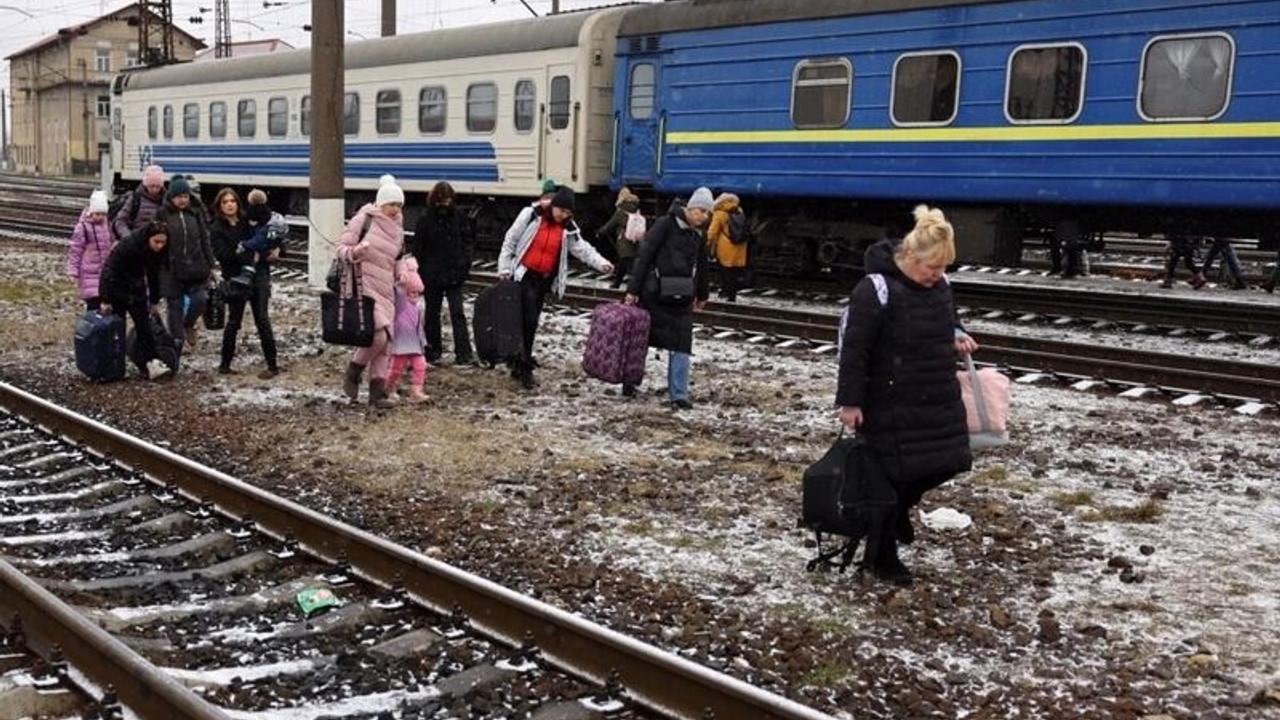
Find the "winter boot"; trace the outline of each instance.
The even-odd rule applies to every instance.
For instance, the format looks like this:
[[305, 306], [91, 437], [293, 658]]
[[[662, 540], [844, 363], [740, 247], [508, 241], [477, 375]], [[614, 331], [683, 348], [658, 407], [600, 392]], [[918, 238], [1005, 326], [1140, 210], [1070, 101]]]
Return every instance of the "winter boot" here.
[[376, 408], [381, 409], [388, 409], [396, 407], [398, 403], [396, 400], [389, 397], [386, 391], [385, 379], [381, 378], [371, 378], [369, 382], [369, 403]]
[[412, 385], [409, 397], [409, 402], [416, 404], [423, 403], [429, 401], [429, 397], [423, 393], [423, 385]]
[[1191, 281], [1192, 287], [1197, 290], [1204, 286], [1207, 282], [1205, 276], [1201, 273], [1197, 272], [1193, 277]]
[[869, 513], [868, 522], [868, 540], [862, 564], [862, 569], [869, 572], [873, 577], [901, 586], [910, 586], [913, 580], [911, 572], [900, 560], [897, 552], [898, 540], [896, 536], [897, 507], [887, 508], [877, 508]]
[[353, 402], [358, 400], [359, 390], [362, 374], [364, 370], [364, 366], [353, 362], [348, 364], [344, 377], [343, 384], [343, 392]]

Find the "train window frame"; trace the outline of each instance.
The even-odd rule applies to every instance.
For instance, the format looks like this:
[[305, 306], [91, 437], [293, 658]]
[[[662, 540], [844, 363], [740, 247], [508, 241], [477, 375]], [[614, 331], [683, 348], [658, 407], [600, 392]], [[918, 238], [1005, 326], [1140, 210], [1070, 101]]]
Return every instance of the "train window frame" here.
[[156, 106], [149, 106], [147, 113], [147, 120], [148, 138], [153, 141], [158, 139], [159, 129], [159, 112]]
[[[1221, 118], [1230, 107], [1238, 49], [1233, 36], [1225, 32], [1196, 32], [1158, 35], [1151, 38], [1144, 46], [1139, 67], [1137, 92], [1135, 102], [1137, 115], [1147, 122], [1158, 123], [1195, 121], [1208, 122]], [[1210, 39], [1225, 39], [1230, 52], [1226, 69], [1221, 104], [1217, 112], [1209, 115], [1154, 115], [1149, 112], [1144, 104], [1148, 78], [1148, 63], [1151, 51], [1158, 43], [1180, 40], [1207, 40]]]
[[300, 98], [299, 107], [299, 131], [302, 136], [310, 136], [311, 132], [311, 95], [305, 95]]
[[183, 135], [184, 139], [198, 139], [199, 135], [199, 126], [200, 120], [198, 103], [187, 103], [183, 105]]
[[250, 98], [242, 98], [237, 101], [237, 136], [240, 138], [252, 138], [256, 137], [257, 122], [256, 120], [257, 114], [256, 99]]
[[[1066, 125], [1074, 123], [1083, 113], [1085, 102], [1088, 78], [1089, 55], [1086, 47], [1081, 42], [1069, 41], [1066, 42], [1030, 43], [1017, 46], [1010, 52], [1005, 64], [1005, 81], [1002, 107], [1006, 120], [1012, 125]], [[1037, 118], [1025, 119], [1015, 118], [1010, 112], [1011, 88], [1013, 77], [1014, 60], [1019, 53], [1036, 50], [1061, 49], [1078, 49], [1081, 58], [1077, 97], [1074, 113], [1069, 116], [1061, 118]]]
[[572, 81], [568, 75], [556, 75], [551, 78], [549, 86], [547, 111], [549, 128], [553, 130], [562, 130], [568, 128], [570, 120], [572, 101]]
[[[376, 91], [375, 96], [375, 128], [378, 135], [391, 136], [399, 135], [402, 127], [402, 96], [400, 90], [396, 88], [389, 88]], [[395, 95], [392, 101], [391, 95]]]
[[358, 92], [345, 92], [343, 98], [343, 132], [344, 136], [357, 136], [359, 133], [360, 121], [360, 98]]
[[[498, 90], [496, 82], [488, 81], [469, 84], [466, 93], [466, 127], [468, 133], [477, 134], [492, 134], [496, 131], [497, 123]], [[481, 89], [491, 90], [493, 95], [491, 100], [474, 98], [473, 93]], [[492, 110], [488, 117], [478, 116], [475, 111], [481, 105], [490, 105]]]
[[224, 101], [214, 101], [209, 103], [209, 135], [211, 139], [225, 139], [227, 134], [227, 103]]
[[[845, 127], [851, 119], [854, 83], [856, 78], [855, 66], [851, 60], [845, 57], [824, 57], [822, 58], [806, 58], [796, 63], [792, 72], [789, 114], [792, 125], [797, 129], [829, 129]], [[821, 118], [817, 121], [809, 121], [801, 122], [797, 117], [797, 99], [809, 93], [808, 88], [833, 88], [842, 87], [844, 92], [843, 115], [838, 122], [828, 118]], [[845, 78], [841, 81], [824, 78], [802, 80], [801, 75], [805, 70], [819, 67], [841, 67], [845, 72]]]
[[[448, 91], [445, 85], [429, 85], [420, 87], [418, 105], [418, 129], [421, 134], [441, 135], [447, 131], [448, 102]], [[438, 106], [439, 110], [438, 114], [432, 114], [427, 110]], [[433, 95], [438, 92], [438, 97], [427, 98], [430, 91]], [[435, 120], [439, 120], [439, 128], [435, 128]]]
[[[628, 114], [632, 120], [647, 120], [653, 117], [657, 104], [657, 69], [655, 64], [650, 62], [640, 62], [632, 65], [628, 74]], [[650, 74], [645, 83], [638, 82], [637, 72], [641, 70], [645, 70]], [[637, 88], [648, 88], [647, 96], [637, 92]]]
[[268, 99], [268, 135], [273, 138], [286, 137], [288, 133], [288, 99], [284, 96], [276, 96]]
[[[902, 53], [895, 61], [891, 78], [889, 112], [891, 122], [898, 127], [941, 127], [951, 125], [958, 118], [960, 95], [963, 73], [963, 62], [958, 52], [950, 50]], [[944, 120], [901, 120], [897, 115], [897, 102], [899, 98], [899, 69], [903, 61], [918, 58], [929, 58], [952, 57], [955, 62], [955, 75], [952, 96], [951, 114]], [[935, 91], [932, 102], [936, 103], [938, 96]]]
[[537, 102], [537, 88], [536, 81], [531, 78], [524, 78], [516, 81], [513, 93], [513, 118], [514, 128], [517, 133], [531, 133], [535, 125]]
[[174, 110], [172, 104], [167, 104], [163, 107], [162, 116], [162, 131], [165, 140], [172, 140], [174, 136]]

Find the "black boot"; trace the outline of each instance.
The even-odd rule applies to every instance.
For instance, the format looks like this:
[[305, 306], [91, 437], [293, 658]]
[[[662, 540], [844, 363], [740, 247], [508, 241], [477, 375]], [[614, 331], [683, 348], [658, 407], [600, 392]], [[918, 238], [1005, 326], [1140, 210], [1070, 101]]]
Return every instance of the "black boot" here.
[[900, 507], [897, 512], [895, 526], [894, 530], [896, 539], [900, 544], [909, 545], [913, 543], [915, 538], [915, 533], [911, 517], [911, 507]]
[[348, 364], [344, 377], [343, 384], [343, 392], [350, 400], [354, 402], [358, 400], [359, 390], [362, 374], [365, 366], [352, 362]]
[[374, 407], [380, 409], [388, 409], [396, 407], [398, 402], [389, 396], [385, 383], [385, 379], [379, 378], [371, 378], [369, 382], [369, 403]]
[[886, 537], [881, 546], [879, 555], [876, 559], [872, 569], [876, 577], [894, 584], [902, 586], [910, 586], [913, 582], [913, 576], [910, 570], [900, 560], [897, 550], [898, 543], [896, 537]]
[[862, 568], [876, 578], [902, 586], [912, 585], [913, 578], [911, 572], [900, 560], [897, 550], [898, 542], [896, 535], [897, 506], [891, 506], [886, 508], [877, 508], [869, 513], [867, 544], [862, 564]]

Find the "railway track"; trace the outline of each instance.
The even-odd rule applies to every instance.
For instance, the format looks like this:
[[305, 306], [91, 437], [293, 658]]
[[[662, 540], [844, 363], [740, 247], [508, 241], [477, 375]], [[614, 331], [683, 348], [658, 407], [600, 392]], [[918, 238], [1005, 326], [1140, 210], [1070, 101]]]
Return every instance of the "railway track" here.
[[[540, 720], [647, 718], [820, 720], [829, 717], [376, 537], [44, 401], [9, 385], [0, 386], [0, 615], [10, 636], [19, 631], [37, 648], [62, 647], [70, 664], [99, 687], [113, 687], [118, 699], [141, 719], [260, 718], [273, 720], [404, 717], [531, 717]], [[346, 601], [324, 613], [308, 613], [302, 593], [327, 593]]]

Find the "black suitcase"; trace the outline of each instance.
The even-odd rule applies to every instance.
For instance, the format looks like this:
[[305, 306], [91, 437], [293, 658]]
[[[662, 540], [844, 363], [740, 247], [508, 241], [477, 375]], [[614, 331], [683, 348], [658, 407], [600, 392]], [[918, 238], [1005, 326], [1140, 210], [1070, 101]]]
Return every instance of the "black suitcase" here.
[[137, 327], [130, 328], [127, 338], [127, 350], [129, 358], [141, 367], [145, 367], [146, 363], [153, 359], [158, 359], [166, 365], [172, 374], [178, 373], [180, 354], [173, 336], [168, 332], [163, 323], [157, 316], [153, 315], [150, 318], [150, 330], [154, 336], [155, 352], [154, 357], [140, 358], [141, 351], [137, 344], [136, 339]]
[[126, 345], [123, 319], [115, 315], [101, 315], [96, 309], [85, 313], [76, 323], [74, 347], [77, 368], [93, 381], [106, 382], [124, 379], [126, 372]]
[[476, 351], [480, 360], [492, 365], [519, 357], [523, 351], [523, 324], [520, 283], [503, 281], [480, 292], [475, 302], [473, 310], [473, 325]]

